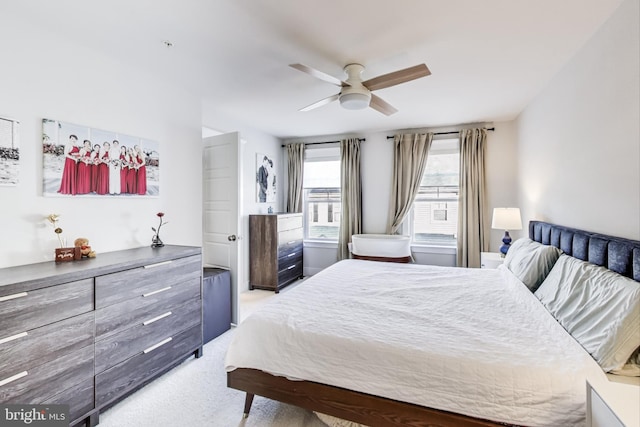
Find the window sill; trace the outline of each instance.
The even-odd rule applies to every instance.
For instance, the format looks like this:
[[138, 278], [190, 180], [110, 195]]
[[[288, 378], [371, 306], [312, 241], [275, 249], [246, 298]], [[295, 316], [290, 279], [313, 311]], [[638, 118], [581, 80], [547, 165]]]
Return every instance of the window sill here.
[[337, 249], [338, 245], [337, 241], [315, 240], [308, 239], [303, 241], [303, 247], [312, 248], [318, 248]]
[[415, 244], [415, 243], [411, 245], [411, 251], [414, 253], [444, 254], [453, 255], [457, 254], [457, 248], [454, 246], [442, 246], [423, 244]]

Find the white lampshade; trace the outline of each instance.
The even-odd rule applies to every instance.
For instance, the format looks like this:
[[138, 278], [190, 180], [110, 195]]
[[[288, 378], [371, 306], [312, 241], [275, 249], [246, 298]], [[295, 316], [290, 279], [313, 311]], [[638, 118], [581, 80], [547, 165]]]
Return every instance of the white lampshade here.
[[513, 230], [521, 230], [522, 226], [521, 217], [519, 208], [494, 208], [493, 212], [492, 225], [492, 229]]

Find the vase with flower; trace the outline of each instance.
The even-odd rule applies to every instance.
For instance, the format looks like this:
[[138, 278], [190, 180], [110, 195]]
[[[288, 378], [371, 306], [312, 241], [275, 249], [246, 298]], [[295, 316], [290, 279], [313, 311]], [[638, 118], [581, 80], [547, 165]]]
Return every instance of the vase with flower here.
[[54, 232], [57, 236], [61, 247], [55, 249], [55, 262], [64, 262], [77, 260], [81, 258], [81, 253], [79, 247], [65, 247], [66, 240], [62, 238], [62, 234], [63, 230], [58, 224], [61, 215], [55, 214], [49, 214], [46, 218], [52, 225], [54, 229]]
[[164, 214], [163, 212], [159, 212], [156, 214], [159, 219], [159, 224], [157, 228], [157, 230], [155, 227], [151, 227], [155, 234], [152, 238], [152, 242], [151, 247], [154, 248], [162, 247], [165, 245], [164, 244], [160, 238], [159, 233], [162, 225], [169, 223], [163, 221]]

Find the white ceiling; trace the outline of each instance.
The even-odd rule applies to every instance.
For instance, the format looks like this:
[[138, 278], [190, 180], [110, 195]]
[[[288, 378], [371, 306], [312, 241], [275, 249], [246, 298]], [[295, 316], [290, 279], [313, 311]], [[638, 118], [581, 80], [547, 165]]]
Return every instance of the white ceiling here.
[[[3, 1], [0, 10], [70, 38], [169, 79], [202, 96], [204, 104], [214, 107], [212, 112], [278, 137], [290, 137], [440, 126], [465, 123], [510, 120], [520, 112], [618, 7], [621, 0], [198, 0], [33, 0], [25, 1]], [[288, 67], [289, 63], [302, 63], [344, 80], [343, 66], [354, 61], [365, 65], [364, 79], [426, 62], [433, 75], [375, 92], [400, 111], [389, 118], [371, 109], [356, 111], [342, 109], [338, 102], [304, 113], [296, 110], [337, 92], [338, 88]], [[168, 50], [161, 41], [169, 40], [175, 45]]]

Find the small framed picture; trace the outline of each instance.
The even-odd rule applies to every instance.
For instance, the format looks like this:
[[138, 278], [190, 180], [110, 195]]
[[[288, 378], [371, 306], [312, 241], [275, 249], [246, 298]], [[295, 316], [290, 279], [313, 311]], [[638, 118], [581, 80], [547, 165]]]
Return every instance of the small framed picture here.
[[263, 153], [256, 153], [256, 186], [257, 194], [256, 201], [259, 203], [274, 203], [276, 200], [276, 171], [275, 164], [272, 157]]

